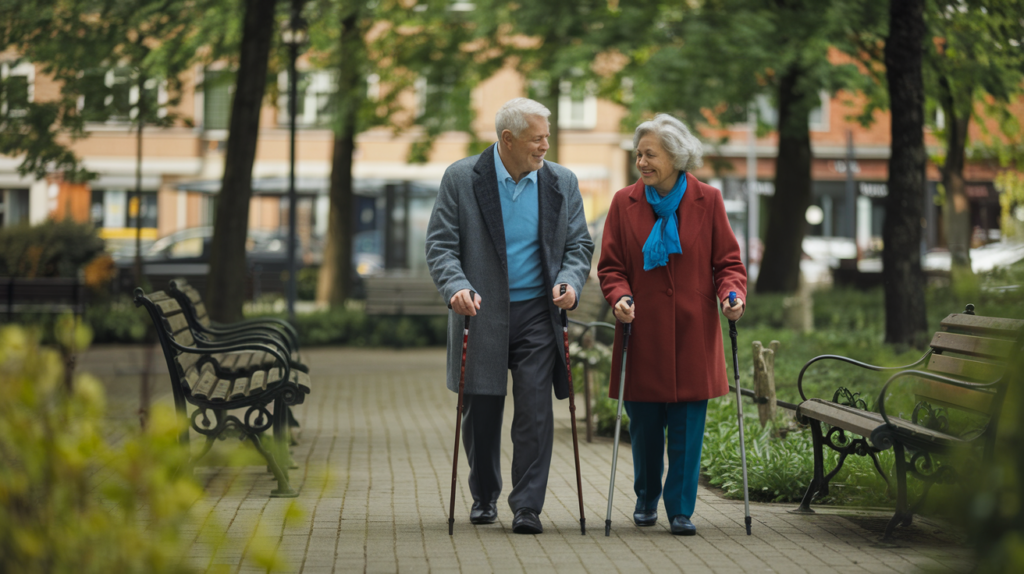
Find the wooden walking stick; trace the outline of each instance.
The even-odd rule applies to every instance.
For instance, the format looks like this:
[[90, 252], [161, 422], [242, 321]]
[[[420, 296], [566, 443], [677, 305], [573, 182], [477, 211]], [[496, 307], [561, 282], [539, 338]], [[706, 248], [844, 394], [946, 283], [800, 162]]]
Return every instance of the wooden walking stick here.
[[[611, 521], [615, 480], [623, 407], [624, 384], [628, 346], [629, 339], [631, 334], [631, 323], [623, 323], [623, 337], [622, 356], [620, 372], [617, 411], [616, 421], [614, 434], [613, 451], [609, 489], [607, 512], [605, 524], [605, 535], [610, 537]], [[627, 302], [629, 306], [633, 306], [633, 299], [628, 297]]]
[[[463, 413], [463, 404], [465, 381], [466, 362], [470, 321], [470, 316], [466, 315], [464, 322], [463, 341], [461, 359], [460, 377], [458, 391], [457, 417], [453, 459], [452, 479], [450, 501], [450, 507], [448, 523], [449, 535], [453, 535], [454, 523], [454, 516], [455, 496], [457, 481], [457, 466], [462, 417]], [[475, 303], [475, 293], [470, 290], [470, 300]]]
[[[574, 452], [577, 487], [580, 514], [581, 536], [586, 534], [585, 518], [582, 494], [582, 486], [577, 435], [576, 414], [574, 399], [574, 393], [571, 369], [570, 349], [568, 333], [568, 322], [566, 309], [562, 309], [561, 312], [566, 367], [567, 371], [572, 432]], [[560, 294], [565, 295], [567, 287], [566, 284], [561, 284]]]

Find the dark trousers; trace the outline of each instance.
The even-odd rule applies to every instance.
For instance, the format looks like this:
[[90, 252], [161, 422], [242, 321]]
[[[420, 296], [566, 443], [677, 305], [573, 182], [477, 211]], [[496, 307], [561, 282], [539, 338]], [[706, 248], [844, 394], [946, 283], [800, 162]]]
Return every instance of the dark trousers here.
[[707, 400], [681, 403], [653, 403], [625, 401], [624, 405], [630, 419], [629, 425], [634, 467], [634, 489], [637, 496], [636, 511], [649, 511], [656, 510], [663, 492], [662, 483], [667, 434], [667, 447], [669, 466], [664, 485], [664, 495], [666, 512], [669, 518], [682, 514], [688, 518], [692, 516], [695, 506], [707, 406]]
[[[514, 416], [511, 431], [513, 454], [511, 473], [512, 487], [508, 500], [511, 509], [530, 508], [540, 513], [543, 508], [552, 453], [553, 436], [552, 385], [553, 368], [560, 355], [554, 336], [546, 298], [542, 297], [526, 301], [510, 303], [508, 367], [513, 379]], [[469, 483], [471, 493], [475, 502], [496, 503], [502, 488], [500, 465], [502, 420], [505, 396], [464, 395], [463, 440], [470, 468]]]

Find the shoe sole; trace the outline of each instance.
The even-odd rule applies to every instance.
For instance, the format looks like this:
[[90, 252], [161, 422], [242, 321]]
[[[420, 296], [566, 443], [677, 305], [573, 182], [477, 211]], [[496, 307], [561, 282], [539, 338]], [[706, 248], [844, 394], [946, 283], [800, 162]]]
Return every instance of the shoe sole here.
[[646, 522], [634, 521], [637, 527], [646, 527], [655, 526], [657, 523], [656, 519], [655, 521]]
[[677, 532], [673, 531], [672, 534], [678, 536], [692, 536], [696, 535], [696, 530], [686, 530], [688, 531]]
[[520, 534], [539, 534], [543, 533], [543, 529], [538, 529], [528, 526], [513, 527], [513, 533]]
[[483, 525], [492, 524], [497, 521], [496, 517], [491, 519], [470, 519], [470, 522], [475, 525]]

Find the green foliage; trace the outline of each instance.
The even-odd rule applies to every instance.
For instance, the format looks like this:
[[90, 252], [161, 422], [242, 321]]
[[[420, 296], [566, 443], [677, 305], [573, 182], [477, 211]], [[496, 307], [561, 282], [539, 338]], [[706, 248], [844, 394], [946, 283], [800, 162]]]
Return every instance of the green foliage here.
[[[0, 329], [0, 572], [190, 572], [180, 559], [186, 552], [182, 529], [190, 519], [189, 508], [202, 495], [198, 484], [180, 472], [189, 455], [177, 442], [183, 423], [170, 408], [154, 408], [147, 431], [132, 435], [115, 447], [103, 437], [104, 392], [100, 383], [89, 375], [79, 375], [70, 389], [64, 382], [63, 361], [57, 352], [40, 347], [33, 333], [12, 325]], [[80, 347], [87, 342], [88, 334], [80, 330], [57, 338]]]
[[133, 343], [142, 342], [151, 326], [151, 322], [144, 309], [136, 307], [130, 296], [126, 295], [115, 296], [106, 301], [88, 306], [84, 315], [85, 323], [89, 325], [94, 333], [95, 341], [99, 343]]
[[[300, 344], [304, 346], [331, 345], [343, 345], [357, 347], [388, 347], [401, 348], [446, 345], [447, 316], [367, 316], [362, 310], [337, 307], [328, 310], [296, 315], [296, 327], [298, 331]], [[283, 315], [266, 315], [283, 318]]]
[[1024, 175], [1016, 172], [1006, 171], [996, 177], [995, 184], [1000, 193], [999, 197], [1001, 210], [1001, 231], [1004, 236], [1020, 239], [1024, 236]]
[[69, 220], [59, 221], [48, 220], [44, 223], [32, 226], [25, 224], [0, 228], [0, 276], [30, 277], [75, 277], [80, 268], [104, 251], [105, 247], [103, 240], [99, 238], [92, 224], [81, 224]]

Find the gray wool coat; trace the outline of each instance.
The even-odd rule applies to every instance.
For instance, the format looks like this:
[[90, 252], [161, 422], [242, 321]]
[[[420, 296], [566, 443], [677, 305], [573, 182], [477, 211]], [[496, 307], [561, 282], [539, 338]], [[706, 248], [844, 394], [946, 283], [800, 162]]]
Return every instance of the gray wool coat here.
[[[470, 289], [482, 296], [481, 310], [471, 319], [466, 364], [465, 393], [504, 396], [507, 392], [509, 308], [509, 286], [505, 235], [493, 151], [489, 147], [484, 153], [455, 162], [445, 172], [427, 229], [426, 260], [432, 277], [445, 302], [461, 289]], [[538, 173], [539, 221], [543, 279], [546, 285], [554, 344], [562, 349], [563, 341], [559, 310], [551, 300], [550, 294], [555, 285], [567, 283], [577, 292], [577, 302], [589, 273], [594, 246], [587, 227], [576, 176], [565, 167], [546, 161]], [[447, 341], [447, 388], [458, 391], [463, 335], [464, 317], [450, 310]], [[557, 362], [552, 377], [556, 398], [563, 399], [568, 396], [568, 380], [563, 362]]]

